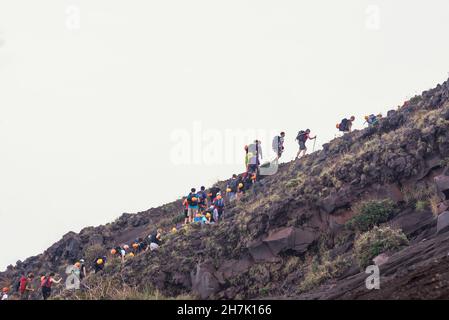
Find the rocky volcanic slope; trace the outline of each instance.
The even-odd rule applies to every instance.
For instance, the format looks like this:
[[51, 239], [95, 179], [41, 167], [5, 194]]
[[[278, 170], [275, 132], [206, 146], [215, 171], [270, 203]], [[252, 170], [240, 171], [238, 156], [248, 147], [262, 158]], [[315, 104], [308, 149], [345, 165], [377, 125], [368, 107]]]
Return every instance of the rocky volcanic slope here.
[[[192, 225], [164, 238], [164, 244], [158, 252], [146, 252], [126, 261], [124, 265], [111, 260], [102, 274], [90, 276], [87, 280], [88, 292], [73, 294], [61, 291], [59, 298], [126, 298], [126, 289], [138, 292], [156, 290], [169, 297], [188, 295], [205, 299], [278, 298], [305, 299], [366, 299], [449, 298], [449, 174], [449, 81], [414, 98], [397, 110], [393, 110], [376, 126], [353, 132], [324, 145], [322, 149], [297, 162], [282, 165], [276, 175], [264, 178], [236, 204], [228, 207], [226, 222], [208, 226]], [[58, 270], [62, 275], [66, 266], [83, 257], [93, 257], [97, 252], [147, 234], [158, 226], [169, 228], [180, 219], [181, 203], [177, 202], [136, 214], [125, 214], [116, 221], [105, 226], [83, 229], [79, 234], [69, 233], [41, 255], [19, 262], [0, 275], [0, 284], [14, 281], [20, 271], [33, 271], [38, 274], [48, 270]], [[360, 264], [358, 244], [375, 230], [391, 230], [401, 230], [408, 240], [400, 241], [384, 250], [368, 246], [369, 252], [384, 253], [375, 259], [380, 268], [381, 281], [379, 290], [368, 290], [365, 285], [365, 265]], [[367, 225], [354, 227], [354, 220], [363, 216], [364, 209], [369, 201], [385, 206], [390, 211], [386, 219], [372, 221]], [[106, 282], [114, 291], [101, 288]]]

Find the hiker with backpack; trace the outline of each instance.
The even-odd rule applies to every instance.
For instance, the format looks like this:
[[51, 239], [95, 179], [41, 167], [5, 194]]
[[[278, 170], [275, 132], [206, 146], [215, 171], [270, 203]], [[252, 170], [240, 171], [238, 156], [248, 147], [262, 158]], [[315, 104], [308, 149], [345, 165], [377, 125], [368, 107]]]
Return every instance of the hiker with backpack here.
[[199, 210], [198, 195], [195, 188], [192, 188], [191, 191], [187, 197], [188, 207], [188, 215], [189, 223], [191, 223], [198, 212]]
[[79, 263], [80, 267], [79, 266], [80, 271], [79, 278], [81, 282], [86, 276], [87, 278], [87, 269], [85, 264], [85, 260], [84, 259], [80, 259]]
[[98, 257], [94, 262], [94, 272], [97, 273], [103, 270], [107, 259], [106, 256], [102, 256], [104, 257]]
[[[317, 138], [317, 136], [313, 137], [310, 137], [310, 129], [306, 129], [305, 131], [302, 130], [298, 132], [298, 134], [295, 140], [298, 141], [299, 146], [299, 150], [297, 154], [296, 159], [298, 159], [305, 155], [307, 151], [307, 149], [306, 144], [307, 140], [313, 140]], [[301, 154], [302, 152], [302, 156]]]
[[367, 123], [369, 127], [376, 125], [382, 117], [382, 114], [378, 114], [377, 116], [373, 114], [372, 114], [368, 116], [365, 116], [365, 123]]
[[280, 135], [275, 136], [273, 139], [272, 146], [273, 150], [276, 154], [276, 159], [280, 159], [281, 156], [284, 150], [284, 146], [285, 132], [281, 132]]
[[51, 295], [52, 289], [52, 285], [55, 284], [60, 284], [62, 280], [62, 278], [58, 279], [60, 280], [55, 280], [54, 277], [55, 277], [55, 273], [52, 272], [46, 276], [43, 276], [41, 279], [41, 288], [42, 292], [43, 300], [47, 300]]
[[[157, 230], [148, 236], [149, 247], [150, 251], [153, 251], [159, 249], [159, 248], [162, 243], [161, 239], [162, 235], [162, 229], [157, 229]], [[145, 250], [148, 250], [148, 246], [147, 249]]]
[[257, 176], [259, 174], [258, 173], [260, 162], [263, 158], [261, 145], [261, 141], [259, 140], [255, 140], [254, 143], [250, 144], [248, 147], [248, 168], [247, 172], [252, 173], [256, 173]]
[[189, 221], [188, 209], [189, 205], [188, 204], [187, 197], [184, 197], [184, 199], [182, 203], [184, 210], [184, 224], [187, 224]]
[[341, 132], [346, 133], [348, 133], [352, 131], [352, 125], [356, 117], [352, 116], [348, 119], [346, 118], [342, 119], [340, 123], [336, 125], [337, 129]]
[[199, 210], [201, 211], [205, 211], [207, 208], [207, 195], [204, 186], [201, 186], [200, 190], [198, 193], [198, 200]]
[[235, 174], [233, 174], [233, 175], [230, 182], [228, 183], [226, 191], [227, 191], [227, 195], [229, 203], [230, 202], [232, 202], [237, 199], [236, 198], [238, 190], [238, 186], [239, 182], [238, 176]]
[[218, 194], [221, 192], [220, 188], [216, 186], [214, 186], [210, 188], [208, 193], [209, 203], [213, 203]]
[[244, 148], [245, 152], [245, 169], [247, 173], [249, 169], [248, 165], [249, 167], [249, 159], [250, 157], [248, 144], [247, 146], [246, 144]]
[[225, 206], [225, 202], [220, 193], [219, 192], [213, 202], [214, 209], [213, 214], [213, 218], [214, 222], [217, 222], [222, 220]]
[[23, 300], [28, 300], [29, 296], [30, 293], [35, 291], [32, 285], [32, 283], [34, 279], [34, 274], [29, 272], [27, 276], [23, 275], [21, 277], [18, 284], [17, 288], [20, 295], [20, 299]]

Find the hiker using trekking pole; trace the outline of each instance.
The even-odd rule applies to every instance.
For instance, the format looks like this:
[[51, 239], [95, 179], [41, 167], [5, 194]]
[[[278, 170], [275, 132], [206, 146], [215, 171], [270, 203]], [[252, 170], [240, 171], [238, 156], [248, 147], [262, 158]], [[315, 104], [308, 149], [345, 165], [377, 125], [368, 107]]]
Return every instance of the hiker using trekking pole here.
[[352, 125], [356, 117], [352, 116], [351, 115], [350, 119], [345, 118], [341, 120], [342, 121], [338, 124], [336, 126], [339, 131], [343, 133], [350, 133], [352, 130]]
[[[299, 150], [297, 154], [296, 159], [298, 159], [305, 155], [307, 151], [307, 149], [306, 144], [307, 140], [316, 140], [317, 136], [313, 137], [310, 137], [310, 129], [306, 129], [305, 131], [301, 130], [298, 134], [295, 140], [298, 141], [299, 146]], [[301, 154], [302, 152], [302, 156]]]
[[285, 132], [281, 132], [280, 135], [278, 135], [273, 138], [272, 146], [273, 150], [276, 154], [276, 159], [278, 160], [281, 156], [284, 150], [284, 144]]
[[373, 114], [372, 114], [368, 116], [365, 116], [365, 120], [364, 124], [367, 123], [369, 127], [376, 125], [382, 117], [382, 114], [378, 114], [377, 116]]

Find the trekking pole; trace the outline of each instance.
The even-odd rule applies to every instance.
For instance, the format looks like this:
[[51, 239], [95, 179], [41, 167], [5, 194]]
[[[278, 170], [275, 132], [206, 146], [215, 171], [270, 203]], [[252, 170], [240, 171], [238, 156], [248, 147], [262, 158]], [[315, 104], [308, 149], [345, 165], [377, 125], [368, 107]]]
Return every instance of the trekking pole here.
[[316, 137], [315, 136], [313, 147], [313, 151], [312, 152], [316, 151], [315, 150], [316, 141]]

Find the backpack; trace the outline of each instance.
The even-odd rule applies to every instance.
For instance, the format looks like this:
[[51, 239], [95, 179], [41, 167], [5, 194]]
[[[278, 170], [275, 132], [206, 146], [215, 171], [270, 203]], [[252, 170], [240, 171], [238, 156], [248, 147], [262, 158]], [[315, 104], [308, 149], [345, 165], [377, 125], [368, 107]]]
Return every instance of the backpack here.
[[18, 292], [19, 292], [21, 285], [21, 277], [18, 282], [17, 280], [17, 282], [14, 287], [15, 291]]
[[300, 142], [304, 142], [308, 139], [306, 139], [307, 135], [306, 137], [306, 132], [304, 130], [300, 130], [302, 131], [299, 131], [297, 136], [296, 139], [297, 140]]
[[207, 196], [205, 191], [201, 191], [198, 193], [198, 197], [200, 201], [198, 201], [202, 204], [204, 204], [205, 200], [206, 200]]
[[377, 118], [374, 114], [372, 114], [368, 116], [367, 122], [368, 124], [372, 124], [376, 122]]
[[51, 288], [51, 277], [44, 277], [41, 282], [41, 287]]
[[281, 143], [281, 137], [279, 136], [275, 136], [273, 139], [272, 146], [273, 150], [278, 151], [280, 147]]
[[348, 124], [349, 120], [345, 118], [340, 122], [339, 129], [339, 131], [347, 131], [348, 129]]
[[20, 278], [18, 285], [18, 290], [25, 291], [27, 284], [27, 278], [23, 276], [23, 277]]
[[224, 207], [224, 200], [222, 199], [217, 199], [214, 204], [217, 209], [223, 209]]
[[187, 198], [187, 201], [190, 206], [196, 206], [198, 202], [199, 201], [193, 201], [192, 197], [193, 198], [198, 198], [198, 195], [197, 194], [193, 194], [191, 192]]
[[237, 192], [237, 188], [239, 181], [238, 179], [233, 179], [235, 180], [232, 180], [230, 184], [230, 188], [232, 192]]

